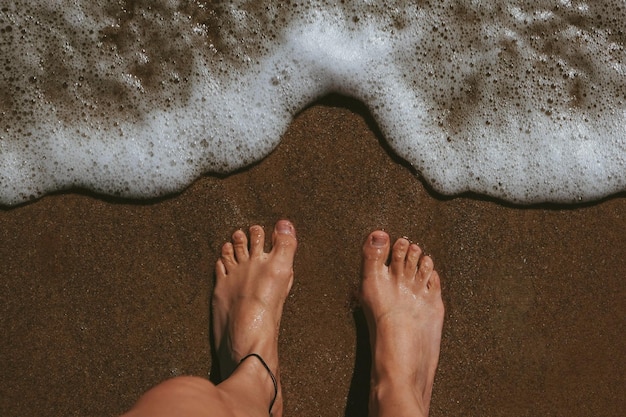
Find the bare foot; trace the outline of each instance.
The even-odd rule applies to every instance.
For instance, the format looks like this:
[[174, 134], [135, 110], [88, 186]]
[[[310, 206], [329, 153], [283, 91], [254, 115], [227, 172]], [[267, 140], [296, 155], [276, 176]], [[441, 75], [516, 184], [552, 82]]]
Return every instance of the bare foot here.
[[[297, 244], [295, 229], [289, 221], [282, 220], [276, 223], [272, 236], [272, 250], [268, 253], [264, 252], [265, 233], [262, 227], [253, 225], [250, 229], [250, 241], [240, 229], [233, 234], [232, 241], [223, 245], [221, 257], [217, 262], [216, 271], [217, 278], [212, 301], [214, 339], [219, 358], [220, 370], [223, 378], [227, 378], [247, 354], [256, 353], [262, 357], [276, 377], [278, 384], [278, 394], [272, 409], [272, 415], [282, 415], [282, 396], [280, 388], [278, 353], [278, 334], [284, 303], [293, 283], [293, 260]], [[252, 368], [252, 372], [259, 373], [267, 387], [257, 387], [274, 395], [274, 388], [267, 372], [256, 358], [248, 358], [240, 365]]]
[[375, 231], [369, 235], [363, 247], [363, 276], [360, 294], [361, 301], [368, 323], [372, 353], [372, 374], [370, 402], [370, 416], [381, 416], [428, 415], [434, 377], [438, 361], [444, 312], [439, 276], [433, 268], [432, 258], [423, 255], [420, 247], [403, 238], [397, 240], [393, 246], [391, 260], [387, 267], [390, 249], [390, 238], [385, 232]]

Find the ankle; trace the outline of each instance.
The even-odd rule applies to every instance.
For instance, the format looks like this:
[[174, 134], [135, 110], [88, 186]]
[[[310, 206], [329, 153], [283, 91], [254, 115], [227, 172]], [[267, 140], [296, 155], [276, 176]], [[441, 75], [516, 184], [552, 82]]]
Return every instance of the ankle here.
[[402, 416], [425, 417], [428, 415], [428, 405], [424, 404], [423, 398], [416, 390], [414, 385], [404, 379], [395, 379], [372, 380], [370, 391], [369, 405], [370, 409], [370, 415], [404, 417]]
[[251, 353], [241, 359], [234, 373], [242, 373], [252, 381], [254, 381], [257, 390], [263, 393], [263, 397], [268, 399], [265, 403], [269, 405], [270, 412], [275, 401], [278, 395], [278, 381], [275, 375], [279, 372], [276, 366], [274, 370], [270, 366], [261, 356], [255, 353]]

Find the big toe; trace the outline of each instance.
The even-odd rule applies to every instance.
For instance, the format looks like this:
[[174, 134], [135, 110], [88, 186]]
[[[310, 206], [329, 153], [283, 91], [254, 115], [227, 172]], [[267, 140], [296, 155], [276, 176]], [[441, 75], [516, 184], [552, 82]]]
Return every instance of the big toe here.
[[277, 256], [289, 261], [293, 261], [297, 245], [297, 239], [294, 225], [289, 220], [280, 220], [275, 225], [272, 237], [272, 253]]
[[371, 233], [367, 238], [363, 246], [363, 271], [366, 276], [373, 272], [379, 271], [384, 268], [389, 255], [390, 247], [390, 241], [389, 236], [386, 232], [378, 230]]

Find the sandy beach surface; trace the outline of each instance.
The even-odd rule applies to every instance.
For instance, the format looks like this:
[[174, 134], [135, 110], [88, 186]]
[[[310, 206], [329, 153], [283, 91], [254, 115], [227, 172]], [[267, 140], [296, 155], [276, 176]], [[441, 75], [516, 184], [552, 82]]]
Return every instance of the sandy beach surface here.
[[81, 192], [60, 193], [17, 208], [0, 210], [0, 353], [0, 414], [4, 416], [115, 416], [129, 409], [142, 393], [163, 380], [178, 375], [209, 376], [212, 361], [209, 332], [209, 305], [218, 250], [235, 229], [258, 223], [270, 229], [279, 217], [294, 221], [300, 241], [295, 264], [295, 284], [285, 307], [280, 343], [286, 416], [366, 416], [369, 363], [366, 328], [352, 297], [359, 280], [360, 246], [370, 230], [383, 227], [392, 237], [407, 236], [423, 245], [442, 276], [446, 310], [440, 364], [435, 382], [431, 416], [622, 416], [626, 407], [626, 198], [622, 195], [584, 206], [512, 206], [474, 196], [446, 198], [429, 191], [410, 168], [388, 151], [367, 112], [358, 102], [336, 97], [317, 103], [297, 116], [273, 154], [250, 168], [226, 177], [204, 176], [179, 195], [153, 201], [116, 200]]

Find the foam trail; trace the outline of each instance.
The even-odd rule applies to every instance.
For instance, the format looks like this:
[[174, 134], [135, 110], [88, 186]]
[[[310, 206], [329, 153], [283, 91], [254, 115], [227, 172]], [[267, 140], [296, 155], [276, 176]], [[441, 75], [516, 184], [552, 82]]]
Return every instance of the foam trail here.
[[321, 1], [284, 3], [175, 1], [83, 2], [78, 6], [65, 0], [44, 3], [22, 0], [0, 7], [0, 145], [0, 205], [17, 204], [61, 188], [83, 187], [102, 193], [134, 198], [158, 196], [181, 190], [204, 172], [226, 173], [258, 161], [274, 149], [295, 113], [321, 96], [334, 91], [358, 98], [367, 105], [393, 150], [412, 164], [435, 190], [450, 195], [469, 191], [519, 203], [588, 201], [626, 190], [626, 63], [625, 40], [626, 8], [622, 1], [575, 2], [571, 1], [466, 1], [416, 2], [415, 6], [393, 1], [329, 3]]

